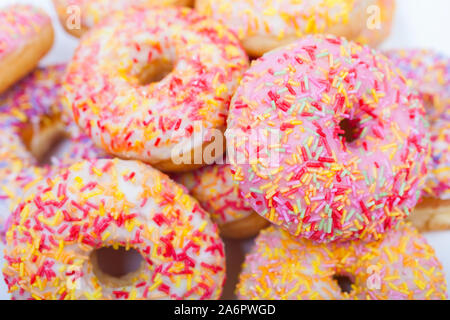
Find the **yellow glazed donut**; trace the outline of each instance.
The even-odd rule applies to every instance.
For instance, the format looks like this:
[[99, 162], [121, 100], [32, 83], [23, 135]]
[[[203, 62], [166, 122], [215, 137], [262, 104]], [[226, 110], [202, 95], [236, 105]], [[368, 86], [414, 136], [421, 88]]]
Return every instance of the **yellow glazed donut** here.
[[[225, 276], [224, 246], [218, 235], [217, 226], [211, 222], [208, 215], [193, 198], [184, 193], [182, 188], [160, 172], [140, 162], [115, 159], [86, 161], [75, 164], [60, 174], [41, 183], [35, 192], [26, 194], [24, 201], [13, 214], [11, 226], [8, 230], [5, 254], [6, 265], [2, 272], [13, 299], [159, 299], [216, 299], [220, 297]], [[120, 277], [114, 277], [103, 271], [100, 263], [98, 249], [110, 248], [135, 249], [143, 259], [136, 271]]]
[[184, 185], [190, 192], [211, 215], [212, 220], [219, 225], [220, 232], [223, 237], [235, 239], [245, 239], [257, 235], [262, 228], [268, 226], [269, 222], [254, 212], [239, 190], [237, 183], [233, 181], [233, 174], [231, 171], [231, 166], [226, 164], [214, 164], [195, 171], [182, 174], [176, 177], [176, 181]]
[[53, 30], [50, 18], [42, 11], [31, 6], [25, 5], [15, 5], [0, 9], [0, 93], [3, 92], [34, 69], [37, 65], [39, 61], [50, 49], [53, 43]]
[[196, 0], [196, 10], [223, 23], [237, 34], [248, 54], [254, 57], [258, 57], [275, 48], [289, 43], [307, 34], [324, 33], [329, 33], [339, 36], [343, 36], [351, 40], [358, 37], [366, 24], [367, 15], [365, 10], [371, 5], [376, 4], [377, 0], [337, 0], [333, 1], [323, 0], [304, 1], [292, 0]]
[[284, 300], [340, 300], [344, 299], [367, 300], [377, 300], [446, 299], [447, 286], [441, 263], [436, 257], [433, 249], [415, 228], [403, 223], [383, 236], [381, 240], [367, 243], [356, 241], [341, 243], [317, 244], [304, 239], [299, 241], [293, 238], [286, 232], [274, 227], [261, 231], [251, 252], [247, 255], [237, 288], [237, 298], [263, 300], [269, 299]]
[[[248, 58], [234, 35], [221, 25], [199, 15], [193, 9], [176, 7], [156, 7], [152, 9], [132, 8], [123, 12], [117, 12], [83, 37], [72, 61], [68, 66], [64, 84], [67, 103], [73, 111], [75, 121], [97, 144], [108, 152], [121, 158], [141, 160], [163, 171], [184, 171], [204, 166], [203, 151], [214, 149], [217, 153], [211, 162], [224, 152], [223, 132], [226, 126], [229, 103], [242, 75], [248, 66]], [[196, 154], [200, 151], [200, 160], [190, 155]]]
[[53, 0], [53, 3], [58, 14], [60, 22], [66, 31], [76, 37], [80, 37], [96, 24], [102, 19], [110, 15], [112, 11], [123, 10], [132, 5], [143, 5], [147, 6], [158, 5], [192, 6], [193, 0], [111, 0]]

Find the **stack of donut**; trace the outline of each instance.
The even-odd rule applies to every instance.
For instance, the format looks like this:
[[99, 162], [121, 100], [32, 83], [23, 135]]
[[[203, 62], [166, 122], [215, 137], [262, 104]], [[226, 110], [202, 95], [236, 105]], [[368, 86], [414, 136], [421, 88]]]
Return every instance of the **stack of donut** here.
[[[432, 212], [428, 201], [444, 206], [450, 189], [447, 177], [449, 147], [448, 61], [425, 52], [389, 52], [396, 64], [373, 48], [389, 35], [395, 6], [395, 0], [274, 1], [225, 0], [144, 0], [122, 1], [53, 0], [62, 27], [81, 40], [69, 64], [35, 68], [53, 42], [52, 24], [46, 14], [30, 6], [11, 6], [0, 10], [0, 234], [5, 242], [3, 277], [13, 299], [220, 299], [226, 272], [224, 239], [256, 238], [239, 277], [236, 293], [239, 299], [447, 299], [444, 271], [432, 248], [406, 219], [426, 221], [421, 231], [448, 220], [448, 206]], [[113, 272], [103, 257], [105, 250], [135, 254], [141, 259], [131, 271]], [[2, 68], [17, 65], [17, 71]], [[56, 143], [65, 140], [54, 152]]]

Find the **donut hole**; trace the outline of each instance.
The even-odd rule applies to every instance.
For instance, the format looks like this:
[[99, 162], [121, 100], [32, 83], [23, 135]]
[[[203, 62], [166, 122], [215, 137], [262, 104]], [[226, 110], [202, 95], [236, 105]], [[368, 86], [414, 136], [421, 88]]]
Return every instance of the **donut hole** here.
[[19, 133], [23, 143], [36, 160], [39, 166], [43, 166], [51, 164], [51, 158], [56, 154], [57, 154], [64, 142], [68, 140], [64, 127], [58, 119], [48, 118], [44, 117], [39, 124], [27, 124], [21, 129]]
[[44, 155], [39, 158], [37, 158], [38, 162], [37, 164], [42, 167], [53, 164], [52, 159], [64, 153], [64, 151], [69, 144], [70, 144], [70, 140], [69, 139], [65, 134], [61, 134], [51, 143], [47, 151]]
[[139, 85], [144, 86], [159, 82], [162, 80], [174, 70], [175, 65], [173, 61], [168, 59], [159, 59], [151, 61], [151, 63], [142, 68], [138, 76]]
[[127, 250], [126, 248], [122, 247], [115, 248], [113, 247], [103, 247], [93, 251], [90, 256], [90, 260], [93, 267], [93, 271], [95, 275], [103, 285], [115, 288], [131, 285], [134, 278], [139, 274], [145, 263], [145, 261], [141, 254], [136, 250], [131, 248]]
[[333, 280], [337, 282], [338, 286], [339, 286], [342, 293], [350, 293], [352, 290], [352, 285], [355, 283], [350, 275], [342, 274], [336, 274], [332, 276]]
[[342, 120], [341, 120], [339, 124], [340, 128], [343, 133], [340, 133], [339, 136], [343, 137], [347, 143], [350, 143], [355, 141], [360, 137], [362, 130], [360, 126], [360, 120], [358, 119], [352, 119], [346, 118]]

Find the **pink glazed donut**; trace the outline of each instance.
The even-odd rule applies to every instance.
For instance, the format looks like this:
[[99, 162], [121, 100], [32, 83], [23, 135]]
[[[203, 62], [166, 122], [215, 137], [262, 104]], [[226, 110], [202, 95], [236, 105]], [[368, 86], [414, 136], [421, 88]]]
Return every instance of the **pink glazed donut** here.
[[419, 98], [413, 94], [387, 58], [370, 49], [336, 36], [307, 36], [295, 43], [267, 54], [255, 62], [247, 72], [232, 100], [226, 136], [228, 154], [241, 189], [256, 212], [298, 237], [322, 242], [358, 239], [374, 240], [405, 218], [417, 202], [427, 171], [426, 159], [429, 147], [424, 108]]

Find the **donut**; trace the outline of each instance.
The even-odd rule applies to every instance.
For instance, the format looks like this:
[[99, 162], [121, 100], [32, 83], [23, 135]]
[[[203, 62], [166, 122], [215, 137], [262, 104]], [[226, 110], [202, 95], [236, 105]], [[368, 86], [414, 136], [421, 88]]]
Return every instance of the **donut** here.
[[328, 1], [324, 0], [314, 1], [282, 0], [256, 1], [252, 0], [197, 0], [195, 6], [197, 11], [213, 18], [223, 23], [237, 34], [248, 54], [254, 57], [258, 57], [273, 49], [290, 43], [308, 34], [327, 33], [343, 36], [349, 39], [355, 39], [362, 31], [366, 23], [366, 9], [371, 5], [376, 4], [378, 0], [344, 0]]
[[[9, 216], [23, 193], [35, 185], [40, 180], [56, 172], [61, 168], [68, 166], [77, 160], [104, 157], [103, 152], [97, 148], [78, 130], [76, 126], [62, 123], [63, 108], [60, 93], [65, 65], [55, 65], [44, 68], [38, 68], [8, 91], [0, 96], [0, 233], [1, 237], [4, 233], [4, 227]], [[53, 147], [64, 135], [68, 142], [65, 149], [58, 158], [45, 164], [46, 157]]]
[[424, 101], [428, 117], [431, 124], [431, 166], [421, 202], [417, 205], [411, 215], [410, 220], [420, 231], [445, 230], [450, 229], [450, 58], [438, 53], [428, 50], [411, 49], [407, 50], [392, 50], [385, 53], [400, 70], [408, 80], [409, 84], [419, 93]]
[[275, 227], [261, 231], [252, 250], [246, 257], [236, 290], [239, 299], [318, 300], [434, 300], [447, 298], [447, 287], [442, 265], [436, 257], [434, 250], [420, 234], [410, 225], [401, 223], [398, 227], [385, 234], [380, 240], [368, 243], [353, 241], [342, 243], [317, 244], [305, 239], [300, 240], [292, 238], [287, 232]]
[[380, 44], [390, 35], [393, 24], [396, 6], [395, 0], [378, 0], [376, 5], [378, 6], [379, 10], [379, 17], [375, 17], [380, 19], [380, 23], [379, 28], [371, 29], [366, 23], [366, 26], [355, 40], [356, 41], [362, 44], [367, 44], [373, 47], [376, 47]]
[[409, 219], [420, 231], [450, 230], [450, 122], [447, 120], [438, 120], [432, 126], [432, 134], [431, 138], [432, 148], [432, 159], [431, 163], [432, 169], [429, 174], [424, 194], [422, 199], [414, 209]]
[[0, 113], [12, 116], [11, 120], [16, 126], [16, 133], [20, 135], [26, 147], [38, 161], [44, 156], [63, 131], [63, 127], [59, 122], [62, 113], [61, 96], [62, 79], [65, 69], [65, 65], [61, 64], [37, 69], [7, 92], [0, 96]]
[[[204, 166], [203, 150], [213, 150], [215, 154], [210, 163], [224, 152], [223, 132], [225, 128], [229, 103], [239, 80], [248, 66], [248, 58], [235, 37], [222, 26], [199, 15], [189, 8], [166, 7], [150, 9], [132, 8], [123, 12], [116, 12], [81, 39], [81, 43], [68, 67], [64, 84], [66, 100], [65, 104], [73, 111], [75, 121], [93, 140], [100, 147], [119, 158], [141, 160], [163, 171], [185, 171]], [[158, 82], [159, 77], [172, 69], [172, 64], [174, 69]], [[199, 150], [200, 160], [195, 157]]]
[[[38, 181], [49, 174], [48, 167], [39, 168], [29, 161], [24, 161], [19, 157], [29, 158], [25, 148], [17, 143], [15, 136], [4, 136], [3, 133], [0, 137], [0, 225], [0, 242], [4, 241], [5, 233], [5, 225], [7, 224], [10, 214], [18, 203], [23, 192], [34, 186]], [[0, 116], [0, 128], [6, 124], [4, 116]], [[11, 152], [18, 157], [11, 157]]]
[[430, 123], [442, 118], [446, 119], [450, 119], [450, 58], [442, 54], [430, 50], [420, 49], [398, 49], [384, 52], [387, 56], [400, 71], [408, 81], [409, 85], [413, 87], [421, 96], [425, 103], [425, 105]]
[[[7, 243], [5, 251], [6, 265], [3, 270], [4, 278], [13, 299], [105, 299], [111, 300], [126, 299], [216, 299], [220, 296], [225, 274], [224, 248], [216, 226], [195, 200], [183, 192], [182, 188], [160, 172], [138, 161], [113, 159], [84, 161], [75, 164], [60, 174], [44, 181], [38, 193], [28, 193], [13, 215], [12, 224], [7, 233]], [[140, 254], [142, 262], [136, 271], [120, 277], [111, 276], [103, 271], [98, 260], [98, 249], [107, 248], [134, 250]]]
[[16, 126], [16, 133], [19, 133], [26, 147], [37, 161], [41, 162], [58, 140], [67, 139], [66, 147], [62, 151], [57, 160], [67, 164], [71, 161], [103, 157], [107, 156], [101, 149], [97, 148], [89, 138], [73, 123], [72, 114], [62, 103], [61, 89], [63, 76], [66, 68], [65, 63], [42, 68], [38, 68], [7, 92], [0, 96], [0, 114], [5, 114], [11, 116], [11, 123]]
[[221, 236], [233, 239], [244, 239], [252, 237], [258, 234], [260, 230], [268, 225], [268, 221], [262, 218], [254, 212], [242, 195], [237, 185], [233, 180], [233, 176], [230, 165], [226, 164], [215, 164], [190, 172], [181, 174], [175, 177], [175, 180], [185, 186], [194, 198], [196, 198], [204, 209], [211, 214], [212, 221], [218, 224]]
[[420, 99], [406, 84], [388, 59], [374, 50], [339, 37], [319, 35], [310, 35], [288, 46], [272, 51], [254, 62], [245, 75], [231, 102], [226, 135], [228, 156], [241, 190], [252, 207], [257, 213], [296, 236], [320, 242], [357, 240], [375, 240], [409, 215], [410, 211], [417, 203], [427, 172], [429, 149], [428, 124], [425, 119], [425, 111]]
[[[53, 3], [57, 12], [61, 24], [66, 31], [72, 35], [79, 38], [102, 19], [108, 16], [114, 11], [124, 10], [128, 7], [135, 5], [147, 6], [160, 5], [167, 5], [188, 6], [192, 5], [193, 0], [125, 0], [116, 0], [112, 1], [108, 0], [53, 0]], [[79, 22], [79, 26], [75, 25]]]
[[46, 68], [39, 68], [21, 81], [4, 94], [0, 95], [0, 224], [0, 234], [3, 234], [6, 221], [24, 190], [26, 190], [49, 173], [50, 168], [46, 166], [38, 166], [39, 162], [58, 138], [63, 131], [62, 127], [57, 121], [59, 111], [57, 102], [59, 95], [58, 86], [61, 82], [64, 66], [57, 65]]
[[25, 76], [35, 68], [40, 60], [52, 47], [54, 34], [50, 18], [41, 10], [29, 5], [12, 5], [0, 9], [0, 94], [4, 92], [19, 80]]
[[81, 132], [75, 124], [71, 124], [65, 134], [65, 140], [60, 149], [56, 151], [56, 156], [51, 158], [51, 163], [54, 167], [61, 168], [67, 167], [81, 160], [102, 159], [111, 159], [112, 157], [101, 149], [97, 147], [89, 137]]

